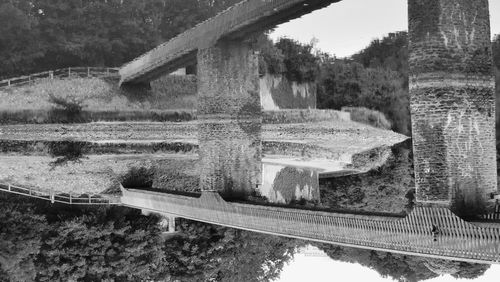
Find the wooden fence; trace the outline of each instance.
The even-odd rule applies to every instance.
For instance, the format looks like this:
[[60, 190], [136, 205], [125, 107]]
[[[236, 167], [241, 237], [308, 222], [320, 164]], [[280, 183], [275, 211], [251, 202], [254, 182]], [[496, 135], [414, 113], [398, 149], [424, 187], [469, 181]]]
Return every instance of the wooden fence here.
[[118, 197], [102, 197], [98, 195], [89, 195], [91, 194], [83, 195], [74, 195], [70, 193], [65, 193], [59, 192], [52, 190], [49, 191], [41, 189], [33, 188], [27, 188], [21, 187], [6, 183], [0, 183], [0, 191], [8, 192], [8, 193], [26, 196], [39, 199], [51, 201], [53, 203], [59, 203], [73, 205], [120, 205], [120, 201]]
[[68, 78], [69, 77], [100, 77], [113, 76], [118, 75], [119, 68], [93, 67], [69, 67], [67, 68], [53, 70], [22, 76], [6, 79], [0, 81], [0, 89], [12, 86], [16, 86], [28, 84], [40, 79]]

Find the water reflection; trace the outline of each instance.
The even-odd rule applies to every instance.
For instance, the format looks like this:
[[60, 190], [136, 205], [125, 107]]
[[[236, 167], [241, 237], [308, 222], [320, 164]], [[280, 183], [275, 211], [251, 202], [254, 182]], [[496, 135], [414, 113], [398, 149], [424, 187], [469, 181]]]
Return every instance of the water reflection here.
[[[171, 208], [182, 201], [188, 202], [209, 191], [218, 192], [227, 202], [218, 199], [215, 205], [210, 206], [200, 200], [195, 207], [179, 205], [179, 211], [166, 212], [152, 207], [153, 201], [128, 206], [137, 209], [115, 206], [78, 207], [34, 200], [1, 193], [0, 236], [0, 281], [56, 281], [60, 280], [89, 281], [272, 281], [278, 279], [284, 266], [294, 260], [294, 256], [306, 246], [311, 245], [322, 251], [333, 260], [358, 264], [377, 271], [381, 276], [403, 281], [420, 281], [448, 273], [456, 277], [472, 278], [482, 276], [489, 266], [431, 258], [428, 254], [460, 250], [490, 253], [493, 245], [498, 255], [498, 245], [491, 235], [480, 242], [471, 237], [449, 237], [455, 229], [443, 230], [443, 236], [434, 241], [423, 222], [416, 230], [399, 230], [401, 225], [381, 224], [386, 218], [409, 214], [414, 207], [414, 185], [410, 141], [391, 146], [375, 144], [367, 148], [357, 144], [354, 137], [337, 136], [332, 125], [321, 125], [317, 138], [308, 136], [309, 141], [300, 141], [303, 136], [315, 133], [304, 125], [265, 125], [259, 115], [239, 113], [236, 117], [215, 117], [208, 115], [198, 121], [181, 126], [183, 132], [161, 140], [116, 141], [72, 139], [38, 140], [4, 140], [0, 179], [20, 185], [35, 186], [55, 196], [67, 195], [58, 188], [80, 195], [91, 192], [104, 198], [120, 195], [120, 186], [147, 191], [159, 191], [172, 196]], [[314, 243], [278, 236], [273, 236], [245, 230], [276, 230], [270, 233], [292, 236], [299, 231], [306, 235], [296, 237], [369, 247], [375, 242], [381, 243], [380, 249], [402, 250], [428, 255], [421, 257], [330, 244]], [[242, 213], [231, 225], [237, 229], [188, 220], [181, 217], [196, 218], [181, 210], [204, 210], [204, 215], [217, 214], [204, 222], [217, 223], [223, 219], [228, 203], [238, 202], [230, 207]], [[351, 218], [339, 216], [339, 223], [323, 213], [312, 214], [290, 209], [285, 212], [273, 210], [269, 206], [292, 207], [307, 210], [333, 210], [357, 214]], [[292, 224], [285, 226], [272, 226], [287, 221]], [[192, 141], [193, 131], [198, 135], [197, 142]], [[266, 229], [255, 228], [265, 223], [269, 223]], [[155, 195], [156, 202], [161, 202], [161, 196]], [[374, 217], [371, 221], [367, 219], [360, 214]], [[377, 221], [382, 227], [374, 231]], [[425, 214], [414, 219], [425, 220]], [[266, 215], [257, 214], [268, 208]], [[303, 215], [301, 222], [294, 217]]]

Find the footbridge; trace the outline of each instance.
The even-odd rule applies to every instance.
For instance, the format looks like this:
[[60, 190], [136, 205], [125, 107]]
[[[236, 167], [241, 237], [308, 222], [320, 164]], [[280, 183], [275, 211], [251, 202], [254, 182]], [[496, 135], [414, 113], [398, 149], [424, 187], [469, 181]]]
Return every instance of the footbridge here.
[[[350, 214], [305, 210], [282, 207], [275, 207], [238, 203], [230, 203], [223, 200], [218, 193], [205, 191], [197, 198], [163, 193], [122, 188], [121, 203], [126, 206], [178, 217], [234, 228], [268, 234], [360, 248], [436, 258], [481, 263], [500, 263], [500, 225], [477, 225], [464, 221], [445, 208], [417, 207], [407, 217]], [[433, 225], [439, 229], [439, 235], [433, 234]]]
[[180, 34], [169, 41], [160, 45], [125, 65], [120, 69], [121, 83], [135, 83], [148, 82], [160, 76], [185, 66], [197, 62], [197, 50], [213, 46], [220, 40], [242, 40], [248, 37], [252, 33], [272, 28], [278, 25], [327, 6], [341, 0], [245, 0], [233, 6], [213, 17]]

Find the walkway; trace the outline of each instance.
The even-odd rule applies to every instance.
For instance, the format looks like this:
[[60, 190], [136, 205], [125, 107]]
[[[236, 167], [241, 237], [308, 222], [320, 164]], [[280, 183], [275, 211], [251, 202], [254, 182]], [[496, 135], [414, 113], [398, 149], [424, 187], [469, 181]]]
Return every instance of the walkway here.
[[[406, 218], [383, 216], [377, 216], [333, 213], [225, 202], [217, 193], [206, 192], [199, 198], [130, 189], [122, 189], [123, 195], [121, 199], [123, 205], [218, 225], [275, 235], [355, 247], [413, 255], [480, 263], [500, 263], [500, 226], [479, 227], [462, 220], [446, 209], [438, 208], [417, 208]], [[432, 232], [433, 224], [439, 228], [440, 234], [435, 237]]]

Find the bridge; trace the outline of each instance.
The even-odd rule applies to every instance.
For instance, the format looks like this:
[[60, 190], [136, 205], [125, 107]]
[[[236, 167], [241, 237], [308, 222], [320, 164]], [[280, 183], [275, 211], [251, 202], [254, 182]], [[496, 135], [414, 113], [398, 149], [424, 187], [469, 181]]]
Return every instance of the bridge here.
[[[450, 207], [456, 202], [465, 199], [479, 199], [483, 204], [498, 195], [496, 161], [495, 132], [495, 82], [492, 64], [488, 0], [408, 0], [409, 30], [409, 86], [417, 203]], [[209, 164], [211, 159], [239, 150], [217, 150], [204, 130], [224, 123], [247, 124], [246, 128], [261, 128], [261, 107], [258, 78], [258, 58], [253, 46], [247, 40], [253, 32], [262, 31], [339, 1], [334, 0], [246, 0], [239, 3], [126, 64], [119, 71], [122, 84], [146, 84], [157, 77], [192, 62], [197, 62], [198, 87], [197, 108], [200, 135], [201, 161]], [[260, 145], [250, 142], [256, 146], [247, 155], [255, 155], [259, 159]], [[234, 142], [226, 146], [236, 148], [241, 144]], [[246, 138], [242, 130], [241, 140]], [[226, 137], [239, 138], [234, 134]], [[214, 167], [213, 172], [222, 170]]]
[[[140, 190], [122, 188], [121, 205], [158, 213], [171, 217], [178, 217], [245, 230], [280, 236], [366, 249], [443, 259], [480, 263], [500, 263], [500, 224], [475, 224], [464, 221], [445, 208], [417, 207], [407, 217], [348, 214], [265, 206], [226, 202], [215, 192], [204, 191], [199, 198]], [[432, 231], [434, 225], [439, 228], [439, 235], [434, 235]]]
[[216, 44], [218, 40], [242, 40], [253, 33], [275, 27], [275, 26], [329, 5], [341, 0], [247, 0], [239, 3], [211, 18], [201, 23], [163, 44], [146, 53], [125, 65], [120, 69], [121, 83], [135, 83], [148, 82], [160, 76], [190, 64], [196, 63], [198, 49], [206, 48]]

